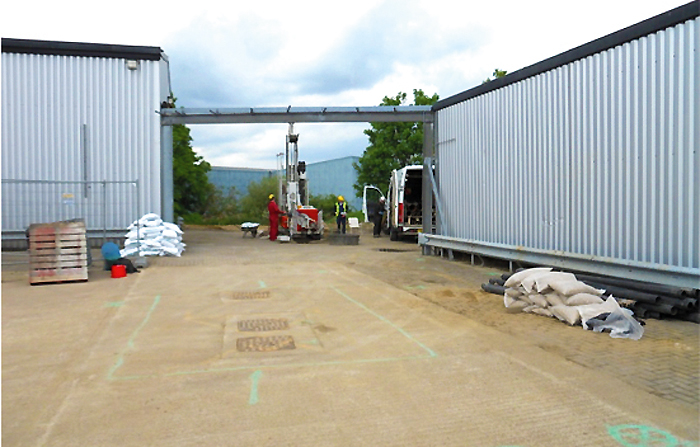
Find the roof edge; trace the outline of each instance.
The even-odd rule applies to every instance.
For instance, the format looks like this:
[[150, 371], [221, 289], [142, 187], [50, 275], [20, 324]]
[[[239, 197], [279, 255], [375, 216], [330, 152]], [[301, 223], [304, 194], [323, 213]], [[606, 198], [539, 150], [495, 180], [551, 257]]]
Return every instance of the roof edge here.
[[437, 111], [478, 96], [551, 70], [640, 38], [685, 22], [694, 19], [700, 15], [700, 0], [695, 0], [687, 4], [678, 7], [577, 47], [511, 73], [502, 78], [496, 79], [439, 101], [433, 105], [432, 110]]
[[160, 60], [162, 56], [162, 49], [159, 47], [103, 44], [91, 43], [69, 42], [36, 40], [26, 39], [2, 38], [1, 42], [2, 52], [7, 53], [33, 54], [112, 58], [143, 60]]

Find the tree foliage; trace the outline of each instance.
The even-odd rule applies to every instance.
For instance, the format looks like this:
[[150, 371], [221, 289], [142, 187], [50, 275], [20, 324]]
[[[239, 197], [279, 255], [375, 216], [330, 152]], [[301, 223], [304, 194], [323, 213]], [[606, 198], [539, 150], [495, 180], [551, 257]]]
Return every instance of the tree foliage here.
[[215, 191], [215, 187], [209, 183], [207, 174], [211, 169], [211, 165], [195, 153], [191, 145], [192, 141], [189, 128], [184, 125], [173, 125], [173, 170], [174, 192], [174, 213], [179, 216], [186, 216], [193, 213], [204, 214], [208, 200]]
[[222, 191], [221, 189], [214, 187], [206, 202], [205, 210], [202, 217], [202, 223], [209, 223], [221, 225], [229, 225], [239, 223], [239, 201], [235, 187], [231, 187], [226, 191]]
[[262, 178], [259, 182], [251, 182], [248, 186], [247, 195], [241, 198], [240, 203], [240, 216], [238, 220], [242, 221], [249, 221], [261, 223], [266, 222], [268, 218], [267, 213], [267, 206], [270, 194], [278, 195], [278, 177], [274, 176]]
[[337, 201], [337, 196], [333, 194], [317, 195], [311, 194], [309, 198], [310, 204], [323, 212], [324, 220], [328, 220], [330, 216], [335, 219], [334, 215], [335, 211], [335, 204]]
[[[493, 73], [492, 76], [496, 79], [504, 77], [507, 75], [507, 71], [496, 68]], [[492, 80], [490, 77], [481, 82], [484, 84], [491, 81]]]
[[[371, 123], [371, 128], [364, 131], [369, 139], [369, 145], [358, 162], [353, 165], [359, 175], [354, 187], [358, 197], [362, 195], [364, 185], [371, 184], [386, 192], [391, 171], [412, 164], [422, 163], [423, 133], [423, 123]], [[414, 101], [413, 105], [431, 105], [438, 101], [439, 97], [436, 93], [429, 97], [420, 89], [413, 89]], [[403, 105], [406, 101], [408, 95], [400, 91], [395, 97], [384, 96], [381, 106]]]

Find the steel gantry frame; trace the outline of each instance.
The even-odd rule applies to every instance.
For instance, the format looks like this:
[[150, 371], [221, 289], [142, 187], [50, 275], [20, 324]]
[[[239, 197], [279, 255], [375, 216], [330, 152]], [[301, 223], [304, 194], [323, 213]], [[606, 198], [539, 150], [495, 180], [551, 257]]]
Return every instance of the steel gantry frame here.
[[179, 124], [267, 124], [294, 123], [407, 122], [422, 122], [424, 126], [423, 154], [424, 162], [423, 189], [423, 232], [429, 234], [432, 230], [432, 185], [430, 178], [432, 171], [430, 164], [433, 157], [433, 128], [434, 114], [431, 106], [384, 106], [362, 107], [293, 107], [284, 107], [195, 108], [161, 108], [160, 113], [161, 118], [162, 196], [162, 213], [166, 221], [173, 222], [173, 141], [172, 126]]

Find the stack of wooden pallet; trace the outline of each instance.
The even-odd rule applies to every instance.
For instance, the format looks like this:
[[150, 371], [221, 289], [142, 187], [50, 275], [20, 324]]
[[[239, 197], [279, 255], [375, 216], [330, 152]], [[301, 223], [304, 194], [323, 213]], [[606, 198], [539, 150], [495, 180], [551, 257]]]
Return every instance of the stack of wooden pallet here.
[[30, 284], [84, 281], [88, 280], [86, 231], [84, 222], [59, 222], [47, 224], [32, 224], [28, 229], [30, 260]]

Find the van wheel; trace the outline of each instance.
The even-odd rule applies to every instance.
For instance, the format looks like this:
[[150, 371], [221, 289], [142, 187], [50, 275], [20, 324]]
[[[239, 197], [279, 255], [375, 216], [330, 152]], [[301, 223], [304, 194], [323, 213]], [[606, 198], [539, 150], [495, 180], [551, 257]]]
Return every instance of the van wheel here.
[[398, 232], [396, 228], [391, 228], [390, 231], [390, 240], [393, 241], [398, 241], [399, 239]]

